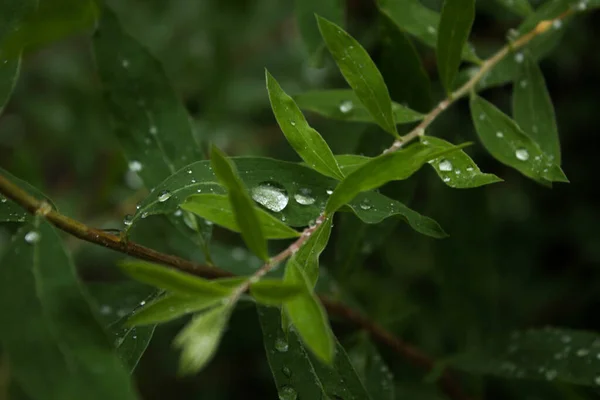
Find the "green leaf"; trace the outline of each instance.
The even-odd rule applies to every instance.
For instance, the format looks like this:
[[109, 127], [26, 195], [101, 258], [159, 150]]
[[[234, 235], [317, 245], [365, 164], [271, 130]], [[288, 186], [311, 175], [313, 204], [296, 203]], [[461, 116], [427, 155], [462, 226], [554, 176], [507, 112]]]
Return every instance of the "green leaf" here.
[[33, 398], [43, 400], [87, 398], [91, 400], [112, 399], [127, 400], [137, 398], [127, 370], [120, 362], [88, 301], [89, 296], [83, 290], [76, 276], [73, 265], [53, 227], [37, 217], [32, 224], [25, 225], [15, 234], [0, 263], [0, 327], [0, 341], [11, 362], [11, 374], [27, 394]]
[[122, 362], [129, 367], [130, 372], [133, 373], [140, 360], [147, 348], [153, 336], [156, 325], [151, 325], [140, 327], [132, 327], [122, 326], [125, 324], [127, 317], [124, 317], [109, 328], [115, 340], [115, 347], [118, 355]]
[[513, 86], [513, 102], [512, 106], [514, 119], [519, 126], [533, 141], [537, 143], [542, 151], [559, 166], [561, 162], [560, 146], [557, 125], [553, 105], [542, 73], [539, 67], [529, 54], [525, 54], [518, 76]]
[[[314, 112], [324, 117], [345, 121], [356, 122], [376, 122], [368, 111], [362, 104], [357, 96], [352, 90], [344, 89], [334, 89], [330, 90], [315, 90], [302, 93], [294, 97], [298, 106], [302, 109]], [[392, 110], [396, 124], [408, 123], [418, 121], [424, 118], [423, 114], [419, 113], [397, 103], [392, 103]]]
[[[52, 42], [83, 31], [92, 28], [99, 16], [99, 8], [94, 0], [53, 0], [36, 2], [24, 1], [24, 5], [17, 12], [27, 11], [13, 28], [0, 33], [3, 37], [0, 42], [0, 61], [20, 56], [22, 50], [39, 47]], [[11, 15], [13, 5], [8, 5], [9, 10], [0, 10], [2, 13], [7, 12]], [[32, 6], [33, 2], [37, 7]]]
[[[34, 217], [22, 207], [13, 201], [5, 197], [0, 194], [0, 222], [30, 222]], [[0, 174], [11, 182], [38, 199], [45, 199], [54, 208], [56, 208], [54, 204], [40, 191], [26, 182], [12, 175], [0, 167]]]
[[289, 262], [296, 263], [304, 272], [308, 280], [310, 287], [315, 287], [317, 281], [319, 276], [319, 257], [327, 245], [331, 233], [332, 223], [332, 218], [330, 217], [325, 219], [313, 233], [310, 237], [291, 258]]
[[313, 65], [319, 65], [322, 57], [322, 52], [325, 48], [315, 20], [315, 14], [320, 15], [337, 24], [342, 26], [344, 22], [344, 4], [342, 0], [294, 0], [294, 12], [299, 32]]
[[470, 102], [471, 112], [477, 133], [484, 146], [493, 157], [504, 164], [514, 168], [526, 176], [538, 180], [568, 182], [559, 166], [548, 156], [541, 151], [540, 147], [527, 136], [518, 126], [515, 122], [493, 105], [480, 97], [473, 95]]
[[455, 367], [476, 374], [493, 375], [511, 379], [521, 379], [566, 382], [576, 384], [596, 387], [600, 386], [600, 335], [589, 332], [565, 329], [546, 328], [515, 332], [510, 337], [493, 344], [482, 350], [474, 350], [450, 360], [450, 364]]
[[305, 288], [304, 286], [296, 283], [285, 282], [277, 279], [263, 279], [250, 285], [250, 293], [259, 303], [269, 305], [279, 305], [294, 298], [304, 292]]
[[[233, 231], [240, 232], [240, 229], [236, 222], [235, 217], [227, 196], [214, 194], [201, 194], [189, 196], [186, 200], [180, 207], [184, 210], [191, 212], [207, 220], [215, 223]], [[257, 209], [256, 211], [266, 239], [284, 239], [298, 237], [300, 234], [263, 210]]]
[[211, 281], [163, 266], [139, 260], [124, 260], [117, 265], [127, 274], [133, 278], [144, 283], [172, 292], [179, 294], [190, 295], [208, 295], [226, 297], [232, 292], [230, 290]]
[[437, 60], [440, 79], [447, 93], [451, 93], [461, 60], [461, 53], [467, 42], [475, 16], [475, 0], [444, 0], [443, 6], [439, 23], [439, 33], [437, 39]]
[[531, 5], [528, 0], [496, 0], [497, 4], [498, 3], [507, 9], [520, 16], [525, 17], [533, 13], [533, 9]]
[[[440, 15], [436, 12], [426, 7], [418, 0], [379, 0], [379, 7], [381, 12], [386, 15], [401, 29], [414, 36], [430, 47], [435, 48], [438, 40], [438, 27], [440, 20]], [[481, 62], [470, 45], [466, 45], [462, 51], [462, 59], [477, 63]]]
[[319, 359], [327, 364], [332, 364], [334, 356], [334, 343], [333, 336], [325, 310], [316, 296], [312, 291], [312, 287], [302, 269], [298, 267], [296, 263], [292, 262], [288, 262], [285, 270], [284, 281], [293, 284], [297, 284], [304, 287], [303, 293], [284, 303], [284, 307], [290, 321], [295, 328], [297, 333], [306, 345], [315, 355]]
[[364, 338], [358, 345], [353, 347], [347, 352], [357, 373], [360, 377], [372, 399], [385, 400], [395, 400], [395, 384], [393, 376], [389, 368], [385, 363], [374, 345]]
[[198, 312], [222, 303], [227, 296], [221, 294], [209, 293], [197, 293], [192, 296], [179, 294], [167, 294], [150, 302], [134, 312], [127, 320], [127, 326], [135, 326], [164, 323], [190, 313]]
[[269, 259], [267, 244], [258, 215], [253, 202], [246, 190], [235, 168], [235, 165], [217, 148], [213, 146], [211, 152], [211, 165], [217, 177], [223, 186], [227, 188], [229, 200], [235, 217], [235, 220], [240, 229], [243, 238], [248, 247], [260, 258], [265, 261]]
[[196, 316], [188, 323], [176, 337], [173, 344], [182, 351], [179, 368], [179, 373], [183, 375], [190, 375], [195, 373], [202, 369], [212, 358], [216, 352], [231, 312], [231, 308], [227, 305], [223, 305], [212, 309]]
[[310, 166], [324, 175], [339, 179], [343, 179], [343, 175], [335, 159], [331, 150], [326, 142], [318, 132], [309, 125], [304, 116], [292, 98], [284, 92], [279, 84], [267, 70], [266, 75], [267, 88], [272, 109], [279, 126], [290, 144], [302, 159]]
[[395, 124], [390, 95], [381, 74], [365, 49], [352, 37], [335, 24], [321, 17], [317, 16], [319, 28], [327, 46], [342, 74], [360, 101], [377, 123], [386, 131], [397, 137], [398, 135]]
[[[433, 160], [429, 162], [432, 167], [445, 184], [453, 188], [472, 188], [503, 181], [493, 174], [482, 173], [478, 166], [474, 162], [463, 150], [451, 152], [444, 157]], [[426, 137], [421, 139], [421, 143], [435, 149], [450, 149], [455, 146], [442, 139], [434, 137]]]
[[258, 314], [263, 334], [263, 339], [267, 357], [280, 397], [286, 396], [299, 399], [328, 399], [385, 400], [375, 397], [369, 397], [366, 391], [348, 358], [344, 349], [335, 338], [335, 358], [331, 366], [327, 366], [313, 356], [306, 348], [296, 333], [292, 331], [287, 335], [282, 331], [280, 313], [276, 307], [257, 306]]
[[429, 148], [419, 143], [398, 151], [382, 155], [372, 159], [354, 171], [341, 182], [330, 197], [326, 207], [326, 213], [332, 213], [355, 198], [357, 194], [379, 187], [388, 182], [394, 180], [402, 180], [408, 178], [419, 169], [425, 163], [442, 155], [458, 149], [458, 147], [447, 150], [441, 150]]
[[12, 94], [14, 88], [18, 79], [20, 73], [21, 59], [19, 56], [17, 59], [6, 62], [0, 62], [0, 116], [3, 110], [9, 99]]
[[[307, 167], [299, 164], [265, 158], [251, 157], [232, 158], [246, 186], [250, 188], [254, 199], [264, 205], [266, 210], [290, 226], [307, 226], [312, 221], [316, 220], [323, 210], [337, 182], [333, 179], [326, 177]], [[223, 193], [223, 189], [218, 183], [208, 161], [201, 161], [188, 166], [175, 174], [156, 187], [155, 191], [142, 201], [133, 219], [135, 221], [153, 214], [170, 214], [179, 215], [178, 206], [191, 195], [198, 193]], [[419, 214], [401, 203], [376, 192], [368, 192], [356, 197], [347, 206], [366, 223], [380, 223], [383, 219], [396, 215], [400, 215], [407, 220], [414, 229], [421, 233], [435, 237], [444, 237], [445, 233], [434, 220]], [[358, 156], [337, 156], [338, 162], [343, 163], [351, 159], [354, 164], [366, 158]], [[160, 193], [170, 193], [169, 199], [161, 201]], [[342, 170], [347, 174], [346, 167], [341, 163]], [[372, 207], [365, 206], [365, 202], [371, 203]]]

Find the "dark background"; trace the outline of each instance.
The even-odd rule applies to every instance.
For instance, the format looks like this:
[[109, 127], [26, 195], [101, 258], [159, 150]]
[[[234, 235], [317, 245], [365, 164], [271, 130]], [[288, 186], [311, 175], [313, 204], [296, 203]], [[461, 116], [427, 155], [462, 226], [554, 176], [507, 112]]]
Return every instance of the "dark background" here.
[[[575, 18], [567, 27], [562, 41], [541, 64], [555, 107], [562, 145], [563, 169], [572, 183], [545, 188], [492, 159], [477, 141], [464, 99], [450, 108], [427, 133], [456, 142], [475, 141], [467, 151], [484, 171], [497, 174], [506, 181], [478, 189], [456, 190], [445, 187], [432, 170], [425, 168], [408, 181], [387, 186], [384, 190], [420, 212], [437, 220], [451, 236], [439, 241], [420, 235], [396, 220], [366, 227], [347, 214], [336, 218], [333, 236], [322, 262], [373, 319], [437, 357], [443, 358], [512, 330], [549, 325], [600, 331], [600, 247], [598, 191], [600, 135], [596, 121], [600, 106], [600, 15], [592, 13]], [[128, 31], [160, 60], [193, 119], [196, 136], [203, 143], [212, 142], [232, 155], [265, 155], [288, 160], [298, 160], [279, 130], [270, 110], [264, 83], [265, 66], [291, 94], [311, 88], [346, 87], [330, 57], [322, 68], [311, 68], [296, 28], [292, 2], [256, 1], [122, 0], [110, 2]], [[87, 35], [80, 35], [26, 55], [17, 89], [0, 119], [0, 166], [46, 192], [64, 213], [100, 228], [122, 228], [122, 219], [147, 192], [130, 172], [111, 130]], [[214, 399], [277, 398], [253, 309], [237, 310], [215, 360], [199, 376], [183, 379], [175, 377], [177, 354], [169, 345], [182, 321], [159, 328], [135, 375], [145, 399]], [[390, 137], [377, 127], [323, 120], [312, 115], [310, 120], [337, 154], [352, 153], [376, 154], [390, 144]], [[486, 398], [545, 399], [598, 399], [592, 391], [555, 384], [524, 381], [519, 382], [463, 376], [471, 390], [477, 390], [484, 381]], [[509, 28], [519, 25], [519, 18], [503, 10], [493, 1], [480, 2], [471, 40], [481, 55], [501, 46]], [[83, 276], [90, 282], [118, 280], [113, 263], [122, 256], [66, 237]], [[356, 0], [347, 2], [347, 29], [379, 60], [378, 17], [373, 2]], [[379, 348], [397, 377], [397, 399], [439, 399], [434, 385], [424, 382], [422, 371], [416, 370], [385, 348]], [[136, 235], [143, 243], [188, 257], [200, 257], [183, 239], [176, 236], [160, 218], [149, 218]], [[434, 51], [416, 43], [432, 82], [432, 100], [438, 102], [443, 94], [437, 81]], [[215, 233], [223, 263], [231, 262], [231, 249], [243, 245], [237, 236], [218, 229]], [[510, 113], [511, 86], [484, 91], [485, 97]], [[357, 333], [337, 321], [333, 327], [350, 349]], [[8, 238], [8, 230], [0, 230], [0, 249]], [[438, 9], [439, 1], [423, 1]], [[400, 84], [411, 77], [395, 76]]]

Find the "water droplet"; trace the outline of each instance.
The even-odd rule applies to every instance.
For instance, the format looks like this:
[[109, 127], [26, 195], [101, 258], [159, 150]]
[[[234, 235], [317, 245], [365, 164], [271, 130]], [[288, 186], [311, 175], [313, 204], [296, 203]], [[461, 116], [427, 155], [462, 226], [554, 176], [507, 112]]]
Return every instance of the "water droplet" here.
[[32, 244], [36, 243], [40, 240], [40, 236], [41, 237], [39, 233], [35, 231], [31, 231], [27, 233], [24, 238], [27, 243]]
[[472, 167], [468, 167], [465, 169], [469, 172], [475, 171], [474, 170], [474, 168]]
[[326, 191], [327, 195], [331, 195], [333, 192], [334, 191], [329, 189], [327, 190]]
[[585, 0], [583, 0], [579, 2], [576, 7], [578, 10], [583, 11], [587, 9], [587, 1]]
[[481, 113], [483, 114], [480, 114], [478, 118], [480, 119], [478, 120], [484, 120], [485, 118], [485, 114]]
[[497, 133], [496, 131], [496, 137], [499, 138], [503, 138], [504, 136], [503, 132], [498, 131]]
[[287, 342], [283, 339], [281, 338], [277, 338], [275, 342], [275, 349], [280, 352], [287, 352], [289, 348], [289, 346]]
[[361, 209], [366, 210], [372, 209], [371, 208], [372, 206], [369, 199], [364, 199], [359, 205]]
[[188, 174], [192, 174], [192, 170], [191, 169], [187, 171]]
[[269, 182], [265, 182], [252, 189], [251, 194], [253, 200], [270, 210], [276, 212], [280, 212], [287, 206], [289, 199], [285, 190], [285, 189], [274, 183]]
[[310, 205], [314, 203], [315, 202], [315, 198], [311, 196], [311, 190], [306, 188], [301, 188], [298, 193], [294, 195], [294, 198], [296, 202], [302, 205]]
[[430, 34], [434, 34], [436, 33], [436, 29], [432, 26], [428, 26], [427, 29], [427, 30]]
[[126, 214], [123, 220], [124, 225], [129, 226], [131, 226], [133, 222], [133, 215], [129, 214]]
[[296, 126], [296, 122], [292, 120], [291, 122], [290, 120], [290, 124], [293, 126]]
[[447, 183], [448, 181], [449, 183], [450, 179], [449, 177], [445, 177], [444, 176], [443, 181]]
[[556, 370], [548, 370], [547, 372], [546, 370], [545, 376], [548, 381], [550, 381], [554, 380], [557, 376], [558, 374]]
[[141, 301], [140, 304], [140, 306], [144, 306], [146, 303], [146, 301]]
[[520, 86], [523, 88], [527, 87], [528, 82], [525, 80], [521, 80], [520, 82]]
[[158, 130], [156, 126], [152, 125], [151, 127], [150, 125], [149, 132], [150, 134], [155, 135], [158, 133]]
[[160, 192], [158, 196], [158, 201], [160, 202], [164, 202], [168, 200], [171, 196], [171, 192], [167, 190], [164, 190]]
[[525, 149], [517, 149], [515, 153], [516, 158], [522, 161], [527, 161], [529, 158], [529, 154], [527, 150]]
[[282, 372], [285, 376], [290, 377], [291, 377], [291, 370], [287, 367], [283, 367], [282, 370]]
[[442, 160], [438, 165], [439, 170], [442, 171], [451, 171], [453, 170], [453, 166], [451, 162], [448, 160]]
[[175, 211], [174, 214], [175, 217], [179, 217], [182, 216], [183, 213], [181, 209], [179, 209]]
[[283, 386], [279, 391], [278, 395], [279, 399], [280, 400], [297, 400], [298, 396], [296, 390], [289, 386]]
[[240, 247], [237, 247], [233, 249], [231, 253], [233, 259], [237, 261], [241, 261], [245, 260], [246, 256], [246, 250]]
[[524, 57], [523, 53], [519, 52], [520, 53], [515, 54], [514, 58], [517, 63], [522, 63], [524, 61]]
[[562, 20], [557, 20], [553, 21], [553, 25], [552, 23], [554, 29], [560, 29], [562, 26]]
[[130, 161], [128, 165], [130, 171], [134, 172], [138, 172], [142, 170], [143, 168], [143, 166], [141, 162], [134, 160], [135, 161]]
[[3, 197], [0, 197], [0, 203], [5, 203], [7, 202], [7, 198]]
[[130, 64], [129, 60], [125, 59], [123, 59], [121, 63], [123, 67], [124, 68], [128, 68]]
[[142, 219], [144, 219], [149, 215], [148, 212], [143, 212], [141, 216]]
[[348, 113], [352, 110], [354, 106], [352, 101], [348, 100], [347, 100], [345, 101], [344, 101], [340, 104], [339, 109], [341, 112], [345, 114]]

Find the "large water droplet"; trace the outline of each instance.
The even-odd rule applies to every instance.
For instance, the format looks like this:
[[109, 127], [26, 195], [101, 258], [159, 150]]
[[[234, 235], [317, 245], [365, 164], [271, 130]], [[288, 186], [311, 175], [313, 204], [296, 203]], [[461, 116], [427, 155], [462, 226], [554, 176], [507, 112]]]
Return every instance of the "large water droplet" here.
[[40, 240], [40, 236], [41, 237], [39, 233], [35, 231], [31, 231], [27, 233], [24, 238], [27, 243], [32, 244], [36, 243]]
[[0, 203], [5, 203], [7, 202], [7, 198], [3, 197], [0, 197]]
[[451, 162], [448, 160], [442, 160], [438, 165], [439, 170], [442, 171], [451, 171], [453, 170], [453, 166]]
[[133, 222], [133, 215], [129, 214], [125, 215], [123, 222], [126, 226], [131, 226]]
[[314, 203], [315, 202], [315, 198], [311, 196], [311, 190], [306, 188], [299, 189], [299, 193], [295, 194], [294, 197], [295, 201], [302, 205], [310, 205]]
[[171, 196], [171, 192], [167, 190], [164, 190], [160, 192], [158, 196], [158, 201], [160, 202], [164, 202], [168, 200]]
[[252, 189], [251, 194], [253, 200], [270, 210], [276, 212], [280, 212], [287, 206], [289, 199], [285, 190], [285, 189], [274, 183], [269, 182], [265, 182]]
[[341, 103], [339, 107], [340, 111], [345, 114], [351, 112], [354, 106], [352, 101], [348, 100], [346, 100]]
[[297, 400], [298, 396], [298, 395], [295, 389], [289, 386], [283, 386], [279, 391], [278, 395], [279, 399], [280, 400]]
[[516, 158], [522, 161], [527, 161], [529, 158], [529, 154], [527, 150], [525, 149], [517, 149], [515, 153]]
[[364, 199], [359, 205], [359, 207], [363, 210], [367, 210], [371, 209], [372, 206], [370, 200], [368, 199]]
[[275, 349], [280, 352], [287, 352], [289, 347], [288, 343], [283, 339], [281, 338], [277, 338], [275, 342]]
[[130, 171], [134, 172], [138, 172], [142, 170], [143, 168], [143, 166], [141, 162], [134, 160], [132, 161], [130, 161], [128, 165]]

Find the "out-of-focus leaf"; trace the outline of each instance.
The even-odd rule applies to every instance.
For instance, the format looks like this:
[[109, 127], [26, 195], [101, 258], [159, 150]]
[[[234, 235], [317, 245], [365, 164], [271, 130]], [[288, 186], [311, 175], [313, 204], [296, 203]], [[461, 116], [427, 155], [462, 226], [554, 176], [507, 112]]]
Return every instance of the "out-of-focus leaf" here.
[[509, 10], [520, 16], [525, 17], [533, 13], [533, 9], [531, 5], [528, 0], [497, 0], [495, 1], [504, 7]]
[[295, 262], [288, 262], [286, 266], [284, 277], [284, 281], [289, 283], [303, 286], [303, 292], [284, 303], [284, 308], [286, 313], [298, 334], [305, 344], [319, 359], [327, 364], [332, 364], [334, 357], [334, 338], [329, 323], [326, 312], [317, 297], [313, 292], [313, 288], [307, 278], [303, 270]]
[[[493, 183], [503, 181], [493, 174], [482, 173], [479, 168], [469, 156], [463, 150], [453, 152], [442, 158], [436, 159], [429, 162], [438, 175], [446, 185], [455, 188], [472, 188]], [[423, 144], [436, 149], [450, 149], [455, 146], [442, 139], [434, 137], [426, 137], [421, 140]]]
[[390, 95], [381, 74], [365, 49], [351, 36], [335, 24], [321, 17], [317, 17], [319, 28], [327, 46], [342, 74], [361, 102], [377, 123], [386, 131], [396, 137], [398, 136], [394, 119]]
[[325, 47], [315, 19], [315, 15], [319, 15], [341, 26], [344, 26], [344, 2], [341, 0], [294, 0], [296, 19], [299, 31], [307, 51], [312, 62], [312, 64], [317, 65], [321, 64], [322, 52]]
[[171, 294], [167, 294], [150, 302], [134, 312], [127, 320], [126, 324], [129, 326], [135, 326], [164, 323], [190, 313], [201, 311], [221, 303], [226, 296], [212, 293], [197, 293], [193, 295]]
[[[20, 56], [22, 50], [39, 47], [73, 34], [79, 33], [92, 27], [95, 23], [99, 16], [99, 8], [94, 0], [62, 0], [40, 1], [38, 7], [31, 7], [31, 1], [25, 0], [23, 5], [19, 5], [17, 12], [27, 11], [15, 25], [0, 37], [0, 61]], [[1, 5], [0, 12], [6, 13], [10, 16], [13, 11], [13, 0], [9, 0], [8, 4]]]
[[562, 329], [547, 328], [519, 332], [515, 332], [507, 339], [492, 345], [486, 349], [474, 350], [450, 360], [451, 366], [476, 374], [494, 375], [511, 379], [527, 379], [565, 382], [596, 387], [600, 386], [600, 336], [590, 332]]
[[21, 58], [19, 56], [17, 59], [4, 62], [0, 62], [0, 116], [11, 95], [20, 73]]
[[330, 213], [334, 212], [353, 199], [360, 193], [366, 191], [379, 187], [388, 182], [394, 180], [402, 180], [408, 178], [427, 162], [443, 155], [459, 149], [459, 147], [445, 150], [433, 149], [418, 143], [401, 150], [374, 158], [354, 171], [341, 182], [330, 197], [326, 207], [326, 212]]
[[187, 295], [211, 295], [225, 297], [230, 294], [230, 290], [211, 281], [163, 266], [139, 260], [125, 260], [119, 263], [119, 267], [126, 273], [133, 278], [147, 284], [175, 293]]
[[[235, 217], [227, 196], [214, 194], [200, 194], [190, 196], [186, 200], [180, 207], [184, 210], [191, 212], [207, 220], [215, 223], [233, 231], [240, 232], [240, 229], [236, 222]], [[298, 237], [300, 234], [270, 214], [258, 208], [256, 211], [266, 239], [284, 239]]]
[[343, 179], [343, 175], [335, 159], [331, 150], [326, 142], [318, 132], [309, 125], [298, 106], [290, 96], [285, 93], [279, 84], [267, 70], [266, 75], [267, 88], [272, 109], [278, 123], [287, 140], [297, 153], [310, 167], [327, 176], [339, 179]]
[[[305, 110], [311, 111], [325, 117], [344, 121], [361, 122], [375, 122], [371, 115], [362, 104], [355, 93], [351, 90], [345, 89], [335, 89], [331, 90], [315, 90], [302, 93], [294, 97], [299, 107]], [[409, 123], [423, 119], [424, 115], [401, 105], [397, 103], [392, 103], [392, 110], [396, 124]]]
[[[421, 112], [428, 112], [432, 107], [432, 101], [430, 79], [413, 44], [404, 32], [400, 30], [386, 14], [381, 14], [381, 53], [378, 65], [388, 87], [392, 100], [399, 102]], [[395, 114], [396, 123], [399, 123], [399, 115]], [[393, 110], [396, 103], [392, 103]]]
[[502, 163], [514, 168], [526, 176], [538, 180], [569, 182], [558, 165], [548, 156], [541, 151], [540, 147], [527, 136], [517, 125], [514, 121], [489, 102], [473, 94], [470, 102], [472, 118], [479, 137], [484, 146], [492, 156]]
[[259, 303], [269, 305], [279, 305], [286, 301], [292, 300], [295, 297], [304, 292], [305, 289], [303, 285], [286, 282], [274, 279], [261, 279], [261, 280], [250, 285], [250, 293]]
[[438, 68], [440, 79], [448, 94], [453, 90], [454, 81], [458, 72], [458, 68], [461, 62], [461, 52], [467, 42], [475, 16], [475, 0], [444, 0], [443, 6], [439, 23], [439, 31], [436, 49]]
[[211, 165], [217, 177], [222, 185], [227, 188], [229, 201], [233, 210], [235, 221], [247, 246], [260, 258], [265, 261], [269, 259], [267, 244], [257, 211], [252, 200], [240, 178], [233, 163], [217, 147], [213, 146], [211, 153]]
[[375, 346], [365, 339], [355, 346], [348, 350], [348, 355], [356, 371], [372, 399], [387, 400], [395, 400], [395, 384], [392, 373], [381, 357]]
[[290, 259], [289, 262], [296, 263], [299, 268], [303, 269], [311, 287], [315, 286], [319, 276], [319, 256], [325, 248], [329, 240], [332, 224], [332, 218], [330, 217], [324, 220], [317, 229], [313, 232], [311, 236]]
[[[0, 194], [0, 222], [23, 222], [32, 220], [34, 217], [19, 205], [13, 201], [5, 197]], [[37, 189], [26, 182], [12, 175], [0, 167], [0, 174], [30, 194], [38, 199], [44, 199], [55, 208], [54, 204], [42, 193]]]
[[259, 306], [258, 313], [263, 335], [263, 340], [268, 361], [279, 393], [282, 398], [314, 399], [328, 398], [337, 399], [376, 400], [368, 395], [343, 348], [335, 338], [335, 357], [332, 366], [325, 365], [311, 354], [294, 331], [290, 331], [288, 336], [282, 331], [280, 313], [278, 308]]
[[136, 395], [127, 370], [123, 366], [111, 346], [106, 335], [88, 302], [88, 295], [82, 290], [69, 257], [62, 247], [59, 237], [50, 224], [37, 217], [32, 223], [22, 227], [15, 235], [0, 264], [0, 301], [3, 306], [0, 312], [0, 341], [11, 362], [11, 373], [29, 397], [43, 400], [87, 398], [92, 399], [135, 399]]
[[182, 330], [175, 339], [174, 345], [182, 351], [180, 360], [179, 369], [180, 374], [186, 375], [190, 375], [199, 371], [210, 361], [216, 352], [230, 315], [231, 309], [229, 305], [223, 305], [200, 314], [194, 317]]
[[560, 143], [554, 109], [542, 72], [536, 62], [532, 60], [531, 55], [525, 54], [518, 77], [513, 86], [513, 102], [512, 106], [514, 119], [519, 126], [540, 148], [546, 155], [558, 165], [561, 165]]
[[[337, 183], [334, 179], [326, 177], [309, 168], [299, 164], [265, 158], [248, 157], [233, 158], [241, 178], [252, 193], [252, 197], [274, 215], [290, 226], [305, 226], [316, 219], [324, 209], [327, 202]], [[134, 221], [154, 214], [178, 214], [178, 206], [189, 196], [198, 193], [224, 193], [207, 161], [201, 161], [182, 169], [159, 185], [154, 192], [140, 203], [140, 207], [134, 217]], [[413, 228], [419, 232], [435, 237], [444, 237], [445, 233], [434, 220], [419, 214], [397, 201], [376, 192], [368, 192], [360, 195], [348, 203], [348, 207], [366, 223], [379, 223], [384, 219], [398, 214], [406, 219]], [[355, 163], [361, 161], [360, 156], [337, 156], [340, 163], [348, 161]], [[171, 195], [167, 199], [161, 198], [160, 193], [167, 192]]]
[[[426, 7], [418, 0], [379, 0], [379, 7], [381, 12], [388, 16], [399, 28], [414, 36], [427, 45], [433, 48], [436, 48], [438, 37], [438, 27], [440, 19], [440, 15], [436, 12]], [[462, 51], [462, 59], [473, 62], [479, 62], [479, 59], [470, 45], [466, 45]]]

